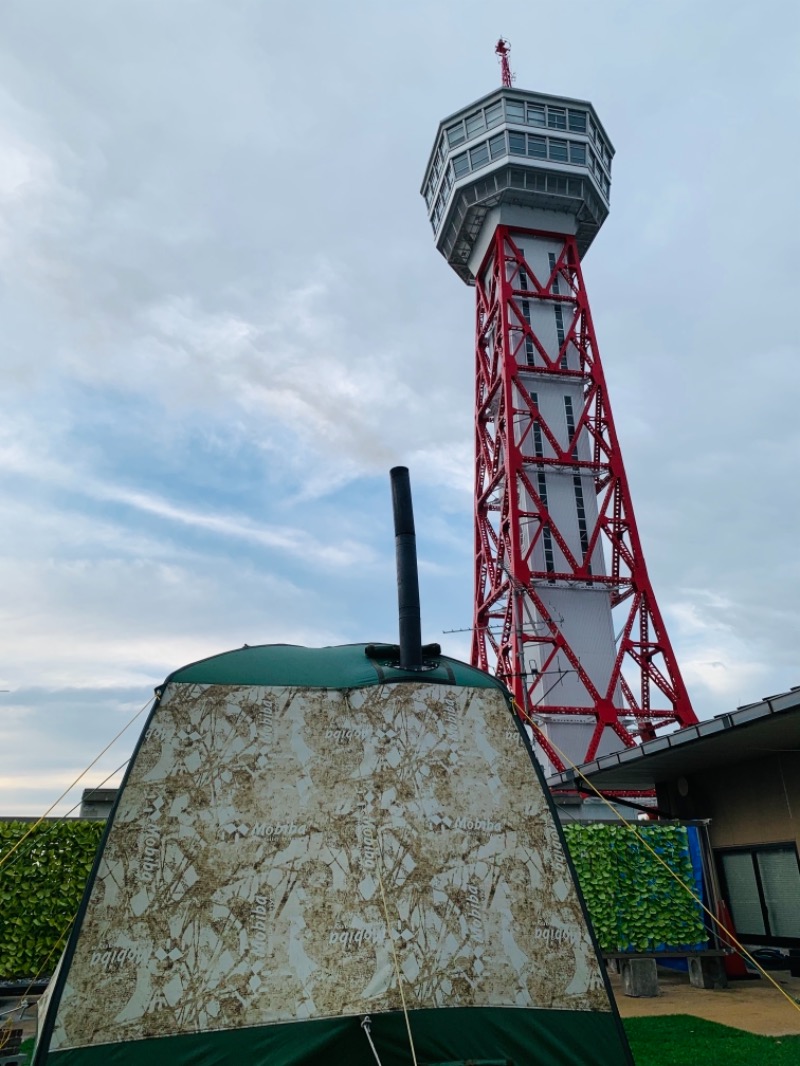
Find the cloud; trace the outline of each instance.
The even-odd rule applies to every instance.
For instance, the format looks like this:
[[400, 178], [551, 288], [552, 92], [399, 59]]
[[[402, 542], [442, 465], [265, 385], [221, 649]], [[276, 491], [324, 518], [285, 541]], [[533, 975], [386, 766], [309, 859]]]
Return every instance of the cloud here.
[[[350, 541], [332, 543], [317, 539], [303, 529], [256, 524], [246, 516], [211, 513], [180, 506], [153, 494], [103, 482], [72, 466], [62, 463], [39, 451], [28, 450], [19, 437], [0, 443], [0, 460], [7, 474], [12, 472], [42, 482], [49, 482], [76, 495], [125, 506], [171, 523], [177, 523], [216, 534], [222, 538], [240, 539], [303, 558], [310, 565], [345, 567], [370, 565], [375, 555], [366, 544]], [[15, 431], [6, 429], [7, 439]]]
[[[685, 682], [693, 694], [696, 713], [704, 718], [748, 701], [757, 686], [766, 682], [770, 668], [768, 654], [763, 654], [766, 650], [747, 645], [729, 619], [734, 605], [724, 597], [708, 589], [683, 589], [680, 601], [670, 598], [667, 615]], [[760, 649], [763, 657], [757, 657]]]
[[[15, 710], [0, 722], [0, 746], [25, 763], [26, 793], [4, 793], [10, 809], [40, 810], [47, 793], [34, 782], [63, 778], [163, 675], [183, 662], [248, 641], [285, 640], [310, 644], [393, 637], [395, 630], [387, 469], [398, 462], [411, 467], [420, 546], [425, 628], [430, 638], [471, 625], [474, 298], [435, 251], [418, 188], [438, 120], [496, 84], [494, 12], [478, 4], [328, 5], [270, 10], [249, 0], [183, 5], [42, 2], [1, 8], [0, 145], [6, 161], [0, 180], [0, 487], [3, 516], [0, 684]], [[519, 84], [594, 100], [617, 148], [611, 215], [583, 265], [649, 570], [698, 709], [703, 716], [797, 682], [798, 583], [795, 396], [800, 385], [800, 353], [792, 325], [798, 204], [775, 193], [775, 173], [763, 164], [778, 143], [785, 173], [793, 170], [797, 19], [784, 18], [781, 35], [770, 34], [758, 9], [725, 13], [682, 2], [667, 12], [608, 0], [581, 8], [573, 62], [565, 74], [557, 27], [523, 5], [509, 19]], [[466, 656], [470, 637], [451, 633], [447, 647]], [[709, 115], [735, 115], [708, 134]], [[538, 41], [535, 71], [525, 42]]]

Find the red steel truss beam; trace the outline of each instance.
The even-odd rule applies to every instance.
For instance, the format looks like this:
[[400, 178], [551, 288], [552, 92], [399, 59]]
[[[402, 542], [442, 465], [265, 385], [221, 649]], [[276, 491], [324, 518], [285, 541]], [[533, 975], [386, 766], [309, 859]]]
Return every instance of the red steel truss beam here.
[[[476, 284], [475, 528], [475, 594], [472, 663], [503, 678], [527, 714], [594, 716], [596, 723], [583, 761], [594, 759], [604, 730], [610, 729], [625, 747], [669, 724], [688, 725], [696, 721], [646, 570], [574, 237], [567, 235], [497, 227]], [[544, 583], [607, 587], [612, 607], [624, 607], [614, 663], [607, 687], [599, 692], [540, 595]], [[549, 469], [594, 475], [598, 515], [583, 555], [572, 552], [536, 487], [531, 471]], [[535, 353], [535, 375], [583, 385], [583, 405], [570, 440], [564, 445], [544, 418], [522, 377], [531, 374], [530, 347]], [[565, 330], [558, 352], [548, 351], [523, 311], [522, 301], [561, 303]], [[580, 679], [587, 705], [565, 705], [548, 702], [547, 669], [560, 653]], [[514, 235], [558, 242], [561, 250], [548, 277], [538, 277], [514, 240]], [[547, 528], [568, 566], [558, 573], [534, 570], [534, 549]], [[526, 677], [526, 647], [539, 644], [539, 672]], [[563, 761], [541, 733], [536, 739], [554, 766], [563, 771]], [[590, 563], [599, 543], [603, 545], [607, 574], [593, 573]], [[534, 454], [534, 426], [537, 438], [548, 442], [552, 457]], [[591, 458], [578, 458], [578, 440], [589, 441]]]

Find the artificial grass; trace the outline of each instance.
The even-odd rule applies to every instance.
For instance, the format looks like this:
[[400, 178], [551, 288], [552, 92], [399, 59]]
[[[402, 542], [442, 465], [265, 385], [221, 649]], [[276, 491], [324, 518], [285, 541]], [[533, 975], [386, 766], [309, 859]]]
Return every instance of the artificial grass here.
[[628, 1036], [636, 1066], [755, 1066], [763, 1062], [773, 1066], [796, 1066], [800, 1061], [800, 1036], [769, 1037], [756, 1035], [687, 1015], [668, 1015], [668, 1016], [625, 1019], [623, 1024]]

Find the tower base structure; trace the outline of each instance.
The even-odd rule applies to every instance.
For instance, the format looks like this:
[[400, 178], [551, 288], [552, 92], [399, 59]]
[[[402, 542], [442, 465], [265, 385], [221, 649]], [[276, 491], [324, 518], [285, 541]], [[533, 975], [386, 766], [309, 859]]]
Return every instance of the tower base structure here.
[[496, 210], [488, 220], [476, 278], [475, 606], [472, 661], [504, 678], [522, 710], [537, 723], [536, 740], [554, 771], [633, 744], [665, 725], [695, 720], [647, 573], [618, 442], [574, 235], [519, 226], [519, 210]]

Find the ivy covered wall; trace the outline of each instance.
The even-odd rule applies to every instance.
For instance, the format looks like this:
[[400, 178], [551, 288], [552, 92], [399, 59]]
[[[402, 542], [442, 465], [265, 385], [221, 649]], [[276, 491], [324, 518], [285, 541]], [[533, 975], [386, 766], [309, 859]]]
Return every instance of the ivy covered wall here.
[[[639, 841], [635, 833], [640, 833], [683, 880], [695, 887], [687, 828], [666, 823], [639, 823], [633, 831], [620, 824], [574, 823], [565, 825], [564, 830], [598, 940], [603, 951], [654, 951], [665, 946], [686, 947], [705, 942], [706, 937], [700, 908]], [[71, 819], [39, 825], [4, 862], [3, 858], [30, 829], [30, 823], [0, 821], [0, 979], [27, 979], [50, 974], [57, 964], [71, 920], [77, 911], [103, 829], [103, 823]]]
[[69, 819], [57, 822], [42, 822], [26, 837], [32, 822], [0, 822], [0, 979], [27, 979], [51, 974], [61, 954], [72, 919], [76, 914], [105, 823]]
[[701, 881], [692, 863], [688, 828], [670, 823], [636, 823], [632, 829], [622, 824], [572, 823], [563, 827], [596, 935], [602, 949], [607, 952], [639, 951], [650, 952], [672, 947], [678, 949], [705, 945], [707, 937], [701, 908], [641, 842], [646, 841], [673, 872], [702, 898]]

